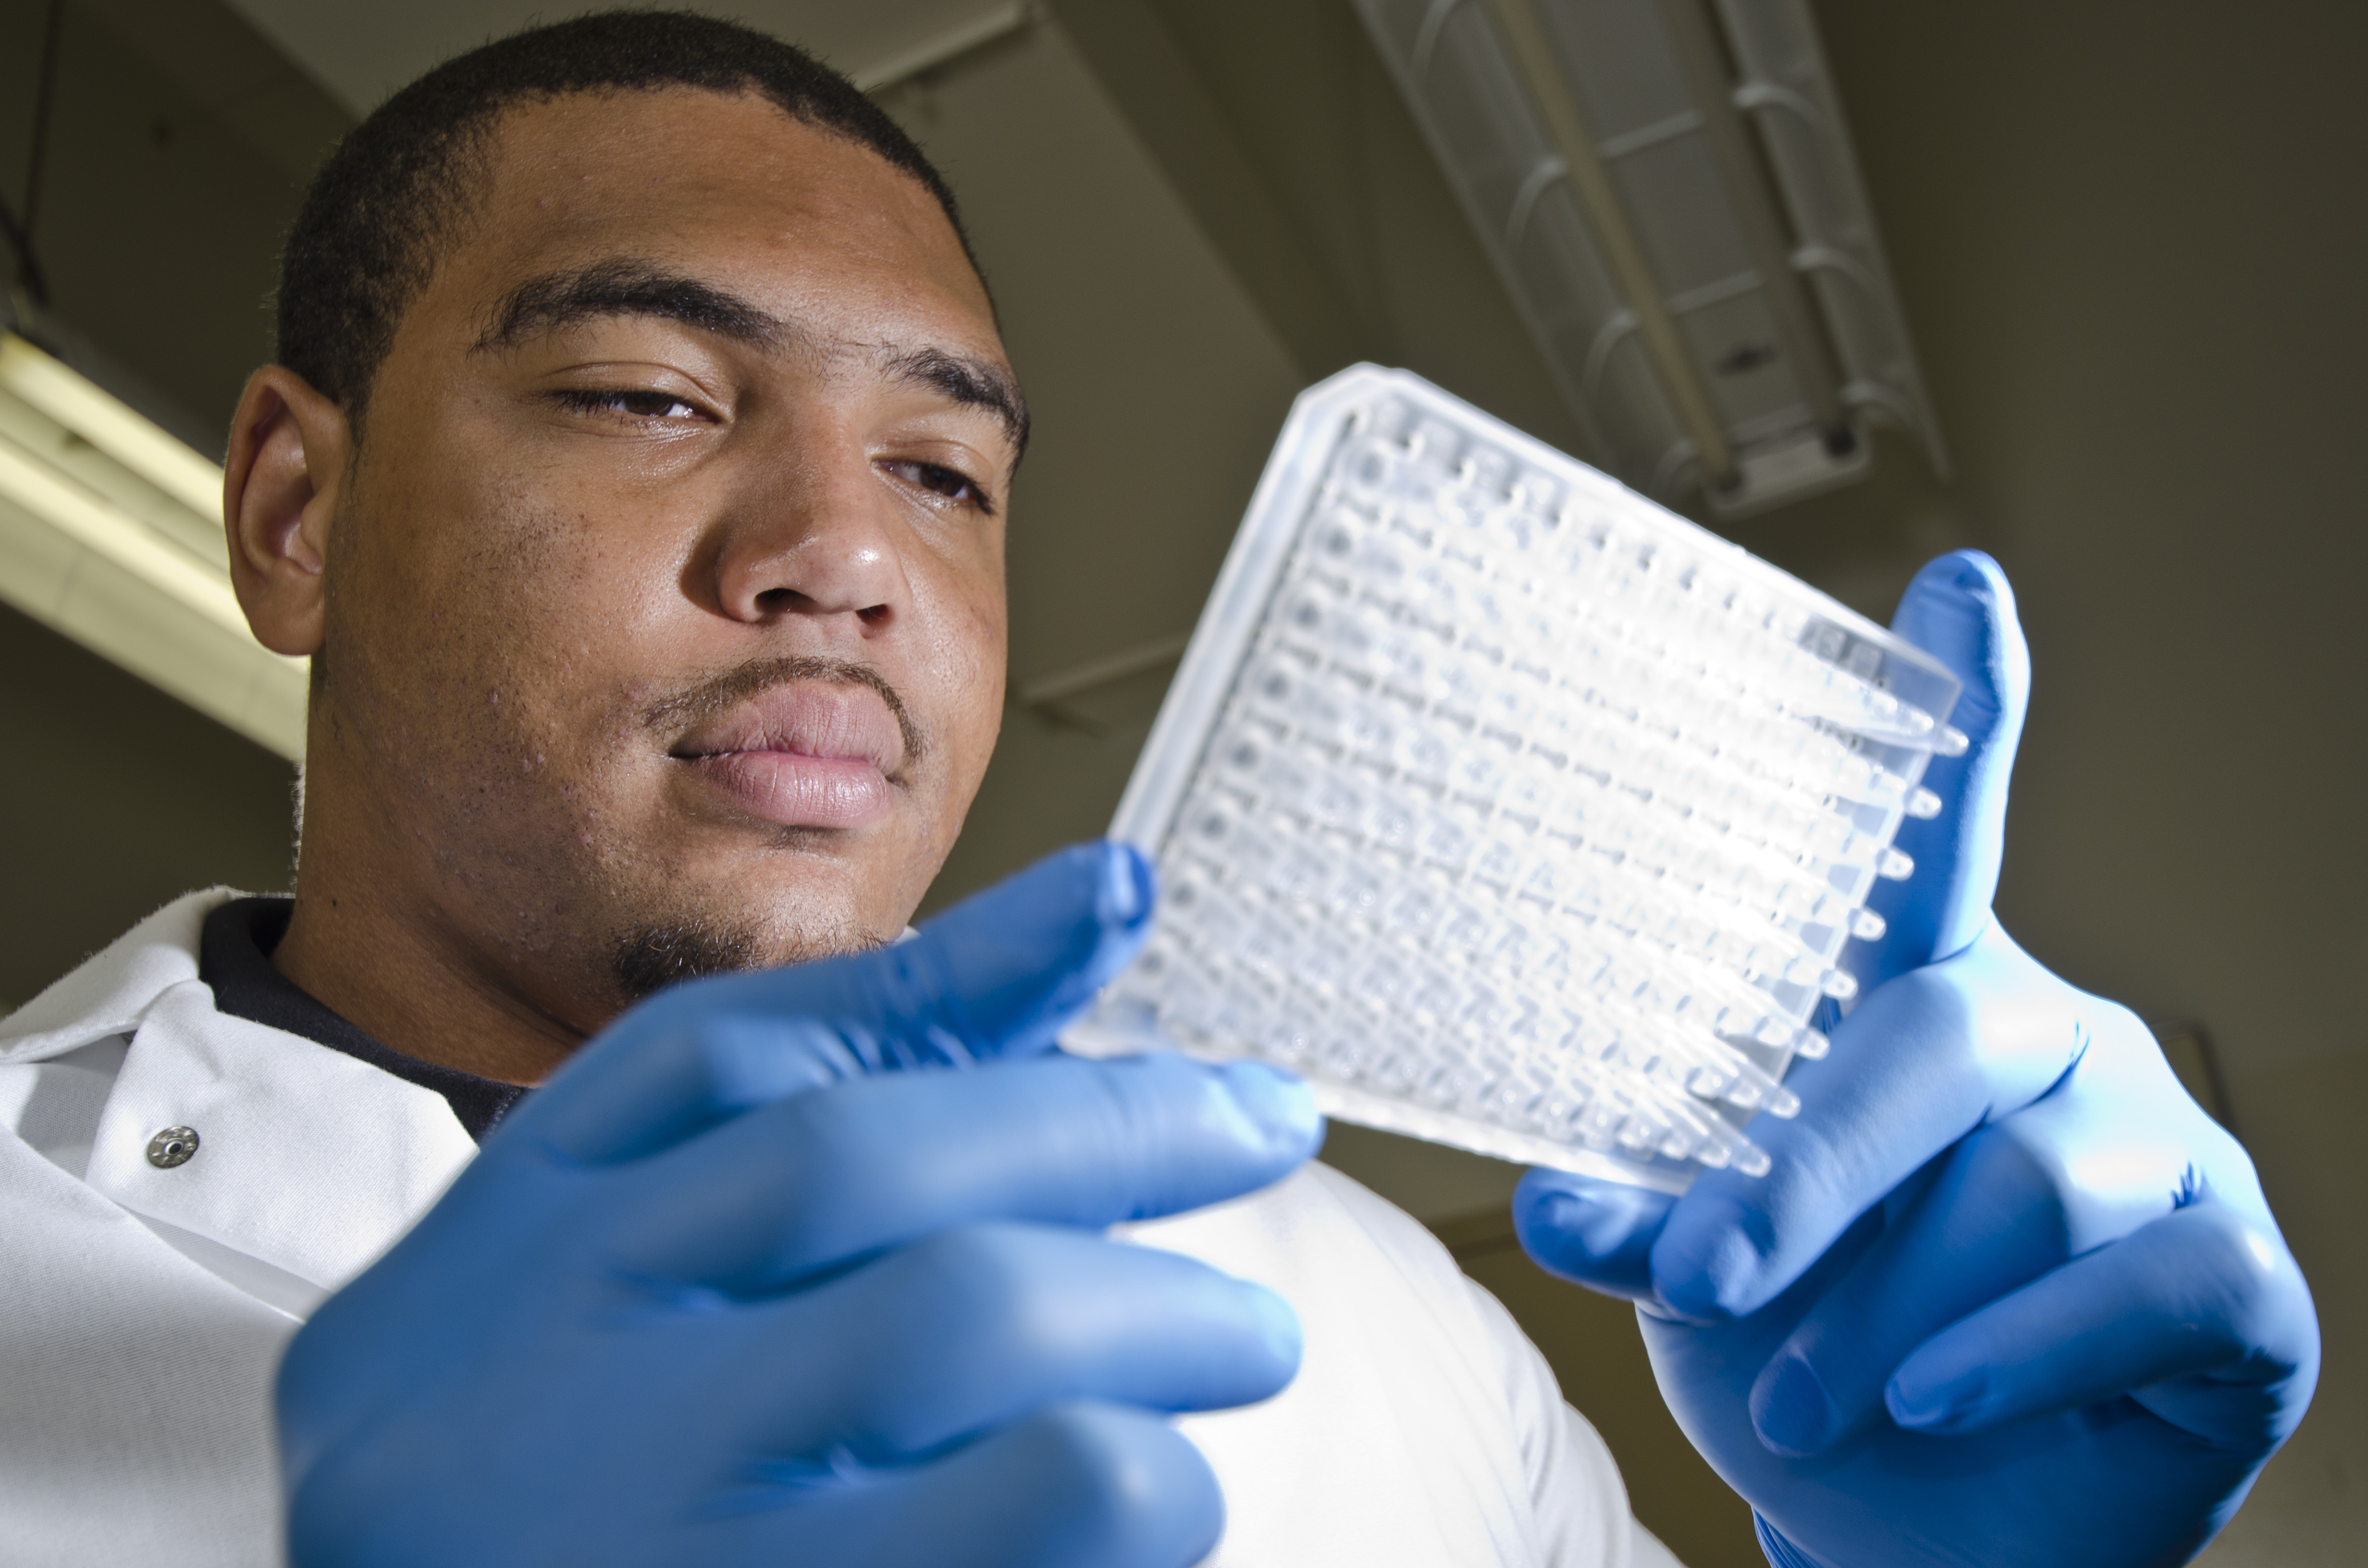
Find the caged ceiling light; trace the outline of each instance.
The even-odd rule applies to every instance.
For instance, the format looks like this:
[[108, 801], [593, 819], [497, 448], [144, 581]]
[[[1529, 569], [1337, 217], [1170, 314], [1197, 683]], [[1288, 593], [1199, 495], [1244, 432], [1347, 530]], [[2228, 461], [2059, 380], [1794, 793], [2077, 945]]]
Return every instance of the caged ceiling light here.
[[221, 508], [222, 470], [23, 337], [0, 332], [0, 598], [272, 752], [301, 761], [304, 742], [309, 662], [275, 654], [255, 641], [231, 587]]
[[1862, 476], [1869, 465], [1868, 427], [1878, 421], [1907, 433], [1943, 474], [1947, 462], [1806, 0], [1356, 0], [1357, 8], [1578, 421], [1597, 463], [1664, 502], [1698, 491], [1720, 516], [1738, 516]]

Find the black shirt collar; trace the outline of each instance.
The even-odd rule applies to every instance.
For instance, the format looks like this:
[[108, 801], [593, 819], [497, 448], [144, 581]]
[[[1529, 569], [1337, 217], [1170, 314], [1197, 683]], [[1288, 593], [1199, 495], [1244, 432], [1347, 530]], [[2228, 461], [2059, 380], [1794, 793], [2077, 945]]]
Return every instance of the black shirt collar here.
[[384, 1046], [287, 979], [270, 961], [270, 955], [285, 934], [292, 913], [292, 900], [283, 896], [238, 899], [216, 908], [205, 920], [200, 941], [199, 978], [213, 990], [217, 1010], [313, 1040], [443, 1096], [464, 1128], [478, 1141], [526, 1093], [523, 1088], [404, 1055]]

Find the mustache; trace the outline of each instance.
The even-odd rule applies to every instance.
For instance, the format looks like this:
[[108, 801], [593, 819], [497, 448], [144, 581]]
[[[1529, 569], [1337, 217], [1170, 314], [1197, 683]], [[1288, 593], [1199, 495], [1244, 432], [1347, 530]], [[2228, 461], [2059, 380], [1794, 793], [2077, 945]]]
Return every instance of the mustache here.
[[863, 686], [877, 693], [901, 732], [905, 769], [928, 753], [925, 738], [894, 687], [874, 668], [849, 661], [809, 655], [785, 655], [746, 664], [664, 699], [643, 711], [643, 727], [655, 731], [690, 729], [777, 687], [803, 681]]

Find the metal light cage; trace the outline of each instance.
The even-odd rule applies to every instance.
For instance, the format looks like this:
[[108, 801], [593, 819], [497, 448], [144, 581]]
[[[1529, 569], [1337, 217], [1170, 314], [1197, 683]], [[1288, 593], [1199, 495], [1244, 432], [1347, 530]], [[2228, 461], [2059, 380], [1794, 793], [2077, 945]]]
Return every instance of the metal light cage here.
[[1947, 461], [1806, 0], [1356, 0], [1356, 6], [1578, 420], [1595, 462], [1664, 502], [1698, 491], [1730, 517], [1856, 479], [1869, 469], [1868, 424], [1882, 421], [1910, 434], [1942, 474]]

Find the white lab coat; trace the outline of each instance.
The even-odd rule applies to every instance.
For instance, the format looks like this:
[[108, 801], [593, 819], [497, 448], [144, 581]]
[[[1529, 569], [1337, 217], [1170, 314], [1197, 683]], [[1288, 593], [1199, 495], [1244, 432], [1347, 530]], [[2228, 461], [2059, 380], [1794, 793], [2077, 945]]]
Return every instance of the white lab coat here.
[[[232, 894], [219, 890], [172, 903], [0, 1024], [0, 1557], [12, 1564], [168, 1562], [184, 1568], [279, 1561], [279, 1496], [269, 1419], [269, 1385], [281, 1349], [303, 1316], [412, 1226], [473, 1155], [475, 1145], [441, 1096], [309, 1040], [217, 1012], [196, 958], [203, 916]], [[1413, 1221], [1338, 1174], [1314, 1165], [1263, 1194], [1129, 1232], [1136, 1241], [1189, 1254], [1281, 1290], [1303, 1318], [1306, 1359], [1292, 1387], [1264, 1405], [1181, 1422], [1212, 1460], [1229, 1504], [1221, 1567], [1671, 1568], [1668, 1552], [1632, 1520], [1618, 1473], [1596, 1433], [1564, 1404], [1550, 1372], [1505, 1312]], [[145, 1155], [154, 1133], [194, 1127], [202, 1143], [188, 1163], [160, 1170]]]

